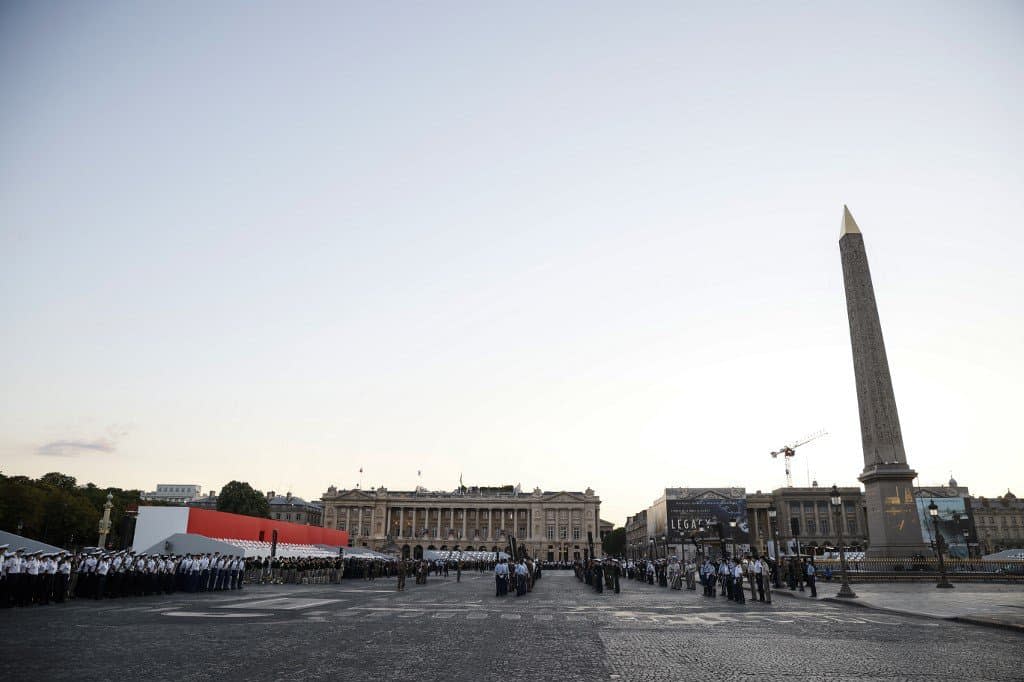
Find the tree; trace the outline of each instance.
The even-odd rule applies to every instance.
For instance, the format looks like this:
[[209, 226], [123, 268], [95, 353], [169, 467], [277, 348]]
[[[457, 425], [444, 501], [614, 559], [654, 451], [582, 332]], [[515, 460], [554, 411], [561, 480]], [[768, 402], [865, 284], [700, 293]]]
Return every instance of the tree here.
[[625, 556], [626, 534], [624, 527], [614, 529], [606, 534], [602, 542], [602, 549], [605, 555], [616, 556]]
[[254, 490], [247, 482], [241, 482], [232, 480], [223, 487], [217, 497], [217, 510], [227, 512], [265, 518], [269, 517], [269, 504], [267, 499], [261, 491]]
[[66, 490], [74, 490], [77, 486], [76, 478], [72, 476], [67, 475], [57, 472], [52, 472], [43, 475], [38, 482]]

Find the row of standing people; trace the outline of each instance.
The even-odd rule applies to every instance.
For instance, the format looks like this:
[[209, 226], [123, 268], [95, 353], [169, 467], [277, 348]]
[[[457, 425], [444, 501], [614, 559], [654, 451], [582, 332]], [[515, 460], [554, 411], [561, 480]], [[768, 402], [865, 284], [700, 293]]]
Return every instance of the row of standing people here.
[[232, 590], [241, 589], [246, 562], [241, 556], [214, 554], [163, 555], [134, 553], [130, 551], [108, 552], [29, 552], [22, 548], [11, 552], [8, 547], [0, 547], [0, 606], [46, 605], [52, 602], [61, 603], [69, 599], [100, 599], [165, 593]]
[[535, 580], [539, 580], [542, 574], [542, 570], [539, 563], [528, 557], [523, 557], [516, 561], [509, 559], [505, 559], [497, 563], [494, 568], [494, 572], [496, 584], [496, 597], [506, 596], [513, 588], [517, 597], [525, 595], [533, 589]]
[[608, 557], [600, 559], [592, 558], [585, 560], [578, 560], [574, 563], [573, 568], [577, 579], [592, 587], [596, 592], [601, 593], [605, 591], [620, 593], [620, 578], [623, 568], [619, 561], [613, 558]]

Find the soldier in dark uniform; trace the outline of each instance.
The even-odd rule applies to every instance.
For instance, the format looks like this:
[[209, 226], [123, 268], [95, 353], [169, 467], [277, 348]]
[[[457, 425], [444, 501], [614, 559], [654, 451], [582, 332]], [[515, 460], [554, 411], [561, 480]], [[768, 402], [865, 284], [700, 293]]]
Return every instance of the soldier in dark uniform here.
[[399, 560], [397, 563], [397, 591], [404, 591], [405, 587], [405, 582], [407, 570], [407, 566], [405, 560]]

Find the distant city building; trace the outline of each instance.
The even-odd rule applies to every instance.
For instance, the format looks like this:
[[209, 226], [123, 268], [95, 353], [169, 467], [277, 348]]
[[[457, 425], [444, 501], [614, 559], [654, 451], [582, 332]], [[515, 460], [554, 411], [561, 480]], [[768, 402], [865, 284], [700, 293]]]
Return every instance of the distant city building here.
[[284, 496], [279, 496], [273, 491], [269, 491], [266, 495], [268, 501], [270, 518], [308, 525], [322, 526], [323, 516], [323, 507], [320, 503], [307, 501], [301, 498], [293, 496], [290, 491]]
[[985, 555], [1008, 549], [1024, 548], [1024, 501], [1020, 500], [1012, 492], [1008, 491], [1005, 495], [995, 498], [978, 497], [966, 499], [968, 510], [973, 519], [980, 554]]
[[599, 529], [600, 527], [599, 537], [602, 542], [608, 534], [614, 530], [614, 523], [601, 519], [599, 523]]
[[188, 502], [186, 506], [204, 509], [215, 510], [217, 509], [217, 501], [218, 497], [216, 491], [210, 491], [206, 496], [198, 497]]
[[[776, 555], [776, 539], [783, 555], [796, 552], [798, 539], [801, 551], [833, 546], [838, 542], [835, 523], [839, 520], [830, 503], [830, 489], [816, 486], [806, 488], [781, 488], [771, 492], [747, 494], [744, 488], [728, 487], [704, 488], [665, 488], [661, 496], [647, 509], [626, 519], [626, 550], [631, 557], [666, 556], [693, 557], [700, 546], [705, 553], [713, 554], [754, 551]], [[863, 492], [857, 486], [838, 489], [842, 497], [843, 541], [846, 547], [863, 548], [867, 542], [867, 526], [864, 514]], [[773, 525], [769, 512], [773, 507], [777, 513]]]
[[[628, 519], [626, 528], [627, 538], [627, 552], [634, 556], [692, 556], [697, 550], [693, 543], [694, 533], [700, 528], [708, 529], [706, 535], [719, 539], [717, 524], [722, 524], [722, 536], [741, 545], [747, 544], [748, 525], [746, 510], [746, 497], [744, 488], [665, 488], [651, 506]], [[736, 529], [730, 527], [729, 520], [737, 520]]]
[[626, 548], [627, 554], [631, 559], [637, 557], [646, 555], [650, 537], [647, 520], [648, 510], [643, 510], [627, 518], [625, 525], [626, 539]]
[[454, 491], [390, 491], [385, 488], [341, 490], [331, 486], [322, 497], [325, 527], [349, 531], [353, 544], [379, 550], [389, 546], [407, 556], [420, 557], [424, 550], [506, 551], [511, 536], [533, 556], [550, 561], [570, 561], [590, 556], [589, 538], [593, 539], [594, 555], [601, 556], [600, 498], [589, 488], [582, 492], [532, 490], [532, 494], [522, 492], [519, 486], [460, 487]]
[[[837, 524], [839, 520], [831, 505], [831, 486], [823, 487], [813, 485], [809, 487], [779, 488], [771, 492], [771, 501], [776, 509], [776, 528], [783, 554], [794, 553], [798, 541], [802, 552], [808, 549], [816, 550], [827, 546], [834, 547], [838, 542]], [[842, 501], [843, 542], [846, 547], [864, 549], [869, 545], [864, 493], [859, 487], [838, 487]], [[763, 549], [768, 543], [768, 509], [759, 504], [751, 509], [754, 547]], [[793, 518], [797, 520], [799, 536], [794, 536]]]
[[158, 484], [155, 491], [142, 493], [139, 498], [145, 501], [152, 501], [183, 504], [186, 504], [199, 497], [201, 493], [201, 486], [194, 484]]

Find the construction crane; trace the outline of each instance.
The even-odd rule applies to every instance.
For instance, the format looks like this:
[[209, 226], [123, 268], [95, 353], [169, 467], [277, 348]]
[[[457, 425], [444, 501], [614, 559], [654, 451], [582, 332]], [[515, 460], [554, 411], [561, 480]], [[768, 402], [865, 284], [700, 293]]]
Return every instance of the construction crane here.
[[800, 447], [828, 434], [823, 429], [802, 439], [792, 444], [786, 445], [779, 449], [770, 453], [773, 458], [777, 458], [779, 455], [783, 455], [785, 464], [786, 484], [787, 487], [793, 487], [790, 459], [796, 455], [795, 450]]

